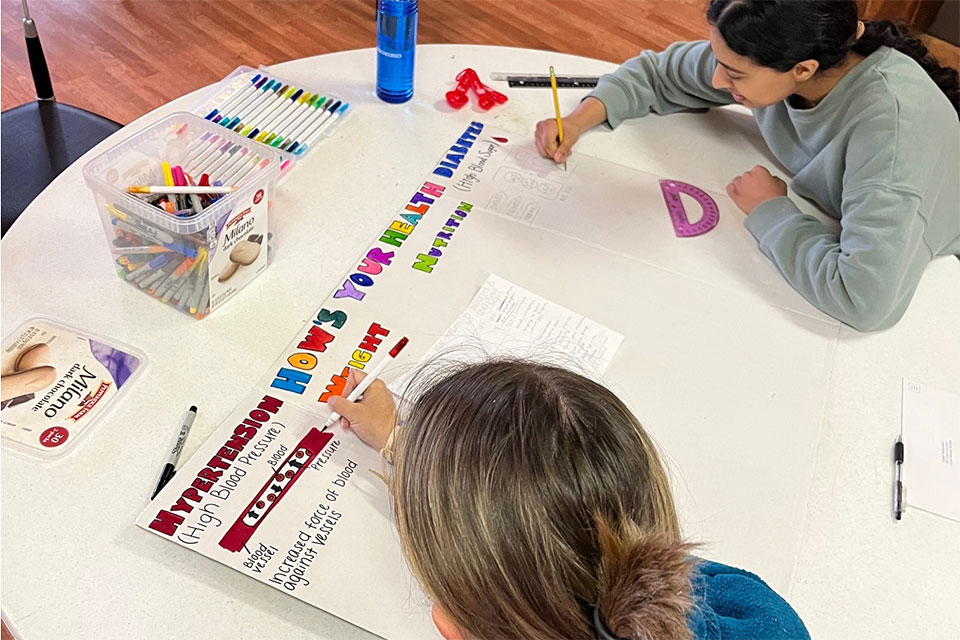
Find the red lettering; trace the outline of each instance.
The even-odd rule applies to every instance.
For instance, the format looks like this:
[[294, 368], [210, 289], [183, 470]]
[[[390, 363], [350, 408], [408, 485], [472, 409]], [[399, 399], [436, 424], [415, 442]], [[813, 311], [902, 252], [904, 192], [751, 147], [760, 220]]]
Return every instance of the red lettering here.
[[218, 481], [222, 475], [223, 471], [214, 471], [206, 467], [204, 467], [198, 474], [198, 478], [202, 478], [214, 482]]
[[[249, 415], [251, 419], [255, 420], [257, 423], [262, 423], [268, 420], [270, 416], [266, 411], [256, 409], [251, 411]], [[258, 424], [258, 427], [262, 425]]]
[[243, 439], [238, 437], [234, 437], [223, 446], [218, 452], [218, 457], [232, 461], [237, 457], [239, 450], [242, 450], [248, 440]]
[[149, 528], [169, 536], [171, 536], [175, 533], [178, 526], [184, 521], [184, 517], [165, 510], [159, 512], [154, 520], [149, 524]]
[[283, 404], [284, 402], [271, 396], [264, 396], [262, 401], [258, 406], [259, 409], [275, 414]]
[[177, 501], [171, 508], [172, 511], [181, 511], [189, 513], [193, 510], [193, 505], [188, 504], [185, 500], [183, 496], [182, 496], [177, 499]]
[[310, 328], [307, 336], [298, 346], [298, 348], [317, 352], [324, 352], [327, 346], [335, 337], [325, 330], [316, 326]]
[[358, 348], [373, 352], [375, 352], [382, 341], [378, 336], [380, 335], [385, 336], [389, 334], [389, 330], [382, 328], [382, 326], [377, 323], [373, 323], [368, 330], [367, 334], [363, 341], [360, 344]]
[[207, 466], [212, 468], [225, 470], [229, 468], [230, 464], [224, 461], [218, 456], [214, 456], [207, 464]]
[[252, 438], [257, 432], [257, 428], [249, 426], [242, 425], [238, 425], [234, 430], [234, 434], [239, 437], [248, 440]]
[[194, 480], [191, 486], [195, 488], [200, 491], [208, 492], [213, 485], [213, 482], [203, 480], [199, 477], [194, 479]]

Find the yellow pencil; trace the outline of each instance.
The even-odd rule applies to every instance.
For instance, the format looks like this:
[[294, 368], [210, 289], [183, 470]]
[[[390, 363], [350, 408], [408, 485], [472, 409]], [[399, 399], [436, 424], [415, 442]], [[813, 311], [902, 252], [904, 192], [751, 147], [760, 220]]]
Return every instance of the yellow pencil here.
[[[563, 128], [561, 114], [559, 105], [556, 80], [555, 76], [554, 67], [550, 66], [549, 70], [551, 86], [555, 110], [555, 114], [558, 131], [558, 143], [563, 143]], [[565, 171], [566, 169], [566, 161], [564, 160], [563, 165]]]

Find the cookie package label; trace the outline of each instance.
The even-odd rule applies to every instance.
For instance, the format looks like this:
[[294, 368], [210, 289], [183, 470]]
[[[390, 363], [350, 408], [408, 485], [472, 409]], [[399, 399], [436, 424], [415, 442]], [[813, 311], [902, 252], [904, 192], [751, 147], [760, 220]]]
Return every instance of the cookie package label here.
[[247, 201], [240, 203], [211, 226], [213, 237], [210, 242], [210, 261], [209, 278], [211, 311], [231, 297], [267, 267], [267, 248], [268, 206], [267, 187], [256, 190]]
[[110, 406], [144, 364], [144, 355], [126, 347], [121, 348], [46, 319], [31, 319], [4, 340], [1, 367], [0, 428], [4, 442], [20, 450], [46, 457], [59, 457], [58, 452], [68, 450]]

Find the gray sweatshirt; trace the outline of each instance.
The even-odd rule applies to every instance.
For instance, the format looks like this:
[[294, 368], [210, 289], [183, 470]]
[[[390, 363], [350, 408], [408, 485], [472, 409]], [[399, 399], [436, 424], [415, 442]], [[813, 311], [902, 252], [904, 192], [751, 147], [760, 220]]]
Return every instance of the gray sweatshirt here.
[[[883, 46], [851, 69], [816, 107], [798, 110], [785, 101], [752, 112], [769, 149], [793, 176], [791, 186], [796, 193], [815, 202], [827, 215], [840, 220], [840, 234], [814, 217], [802, 213], [789, 197], [778, 197], [758, 205], [746, 219], [746, 226], [787, 281], [816, 308], [862, 331], [889, 328], [903, 316], [927, 264], [937, 255], [960, 254], [960, 120], [946, 97], [915, 61], [895, 50]], [[609, 125], [615, 128], [623, 120], [653, 112], [661, 114], [734, 103], [728, 92], [712, 88], [711, 81], [716, 63], [708, 42], [675, 43], [661, 53], [645, 52], [601, 79], [591, 95], [605, 103]]]

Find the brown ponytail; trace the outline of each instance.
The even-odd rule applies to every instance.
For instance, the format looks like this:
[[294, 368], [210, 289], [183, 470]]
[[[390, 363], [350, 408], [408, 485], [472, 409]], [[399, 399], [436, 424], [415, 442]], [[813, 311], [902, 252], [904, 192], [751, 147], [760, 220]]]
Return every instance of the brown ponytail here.
[[693, 568], [689, 554], [692, 545], [679, 543], [659, 534], [646, 532], [630, 521], [621, 522], [616, 529], [599, 518], [598, 534], [601, 551], [597, 605], [607, 628], [616, 637], [632, 640], [688, 640], [692, 635], [685, 618], [691, 606], [691, 573]]
[[400, 540], [413, 573], [453, 624], [468, 638], [579, 639], [597, 637], [593, 614], [595, 605], [626, 638], [686, 639], [685, 612], [690, 600], [689, 568], [667, 476], [655, 446], [632, 413], [610, 390], [580, 375], [559, 368], [516, 361], [494, 361], [465, 367], [440, 379], [430, 375], [428, 389], [415, 392], [395, 444], [392, 490]]

